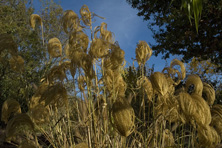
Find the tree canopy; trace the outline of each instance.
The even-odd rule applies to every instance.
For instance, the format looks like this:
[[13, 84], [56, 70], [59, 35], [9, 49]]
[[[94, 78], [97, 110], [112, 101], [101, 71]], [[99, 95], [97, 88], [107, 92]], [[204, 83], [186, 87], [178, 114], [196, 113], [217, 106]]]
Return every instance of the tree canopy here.
[[[23, 107], [25, 106], [24, 102], [28, 100], [33, 95], [34, 91], [34, 86], [38, 86], [43, 76], [47, 71], [50, 67], [46, 64], [47, 56], [46, 48], [47, 44], [43, 45], [41, 28], [38, 23], [36, 25], [34, 29], [31, 29], [30, 22], [30, 15], [34, 13], [34, 8], [31, 0], [2, 0], [0, 6], [0, 45], [1, 43], [0, 52], [0, 107], [6, 99], [12, 98], [17, 100], [22, 103]], [[45, 1], [41, 3], [43, 6], [39, 13], [45, 17], [43, 21], [44, 27], [44, 33], [47, 33], [44, 38], [45, 42], [46, 41], [55, 36], [61, 37], [63, 35], [61, 33], [62, 29], [58, 23], [62, 15], [63, 11], [60, 5], [54, 3], [54, 2]]]
[[222, 27], [222, 23], [221, 19], [222, 15], [222, 0], [203, 0], [203, 9], [200, 20], [199, 19], [198, 34], [195, 26], [195, 21], [190, 22], [188, 18], [186, 9], [181, 9], [182, 2], [180, 1], [167, 0], [163, 1], [149, 0], [127, 0], [128, 3], [134, 8], [138, 9], [138, 15], [143, 16], [144, 20], [150, 20], [148, 27], [152, 30], [154, 39], [156, 40], [156, 44], [152, 45], [152, 48], [156, 56], [162, 52], [164, 59], [169, 58], [169, 54], [176, 55], [182, 55], [185, 62], [190, 61], [193, 57], [197, 57], [201, 60], [209, 60], [218, 66], [217, 70], [222, 70]]

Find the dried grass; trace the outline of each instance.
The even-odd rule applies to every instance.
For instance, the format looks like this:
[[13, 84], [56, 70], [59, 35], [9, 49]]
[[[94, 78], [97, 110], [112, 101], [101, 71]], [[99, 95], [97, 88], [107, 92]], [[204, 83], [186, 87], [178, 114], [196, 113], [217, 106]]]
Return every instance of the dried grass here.
[[139, 41], [138, 45], [137, 43], [136, 54], [136, 58], [139, 65], [143, 64], [143, 66], [148, 59], [149, 61], [149, 57], [150, 58], [152, 54], [152, 50], [149, 46], [145, 41]]
[[118, 98], [113, 105], [112, 108], [110, 118], [112, 119], [110, 119], [113, 125], [121, 135], [126, 137], [130, 135], [134, 130], [135, 126], [134, 124], [135, 116], [133, 108], [129, 105], [128, 101], [124, 98]]

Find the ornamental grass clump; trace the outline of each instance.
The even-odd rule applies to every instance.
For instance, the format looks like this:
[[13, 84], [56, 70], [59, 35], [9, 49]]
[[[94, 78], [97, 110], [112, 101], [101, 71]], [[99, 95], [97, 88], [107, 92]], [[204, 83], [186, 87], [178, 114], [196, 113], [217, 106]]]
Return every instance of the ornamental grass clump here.
[[[104, 21], [98, 26], [94, 26], [94, 17], [103, 18], [89, 10], [88, 6], [83, 5], [80, 11], [80, 17], [72, 10], [65, 11], [61, 19], [61, 25], [63, 28], [65, 37], [60, 39], [56, 37], [51, 38], [47, 41], [47, 45], [43, 45], [47, 52], [43, 67], [43, 72], [38, 75], [41, 80], [26, 80], [34, 84], [33, 95], [24, 95], [23, 91], [18, 92], [18, 97], [23, 96], [27, 97], [27, 108], [23, 109], [17, 101], [13, 99], [6, 100], [3, 105], [1, 119], [7, 124], [6, 129], [6, 141], [13, 143], [18, 147], [26, 147], [81, 148], [127, 147], [131, 148], [138, 147], [157, 147], [161, 148], [172, 147], [214, 147], [221, 142], [222, 130], [222, 109], [221, 105], [214, 105], [215, 101], [215, 92], [212, 86], [202, 81], [198, 75], [188, 75], [186, 78], [186, 69], [184, 63], [177, 59], [172, 60], [169, 67], [165, 67], [161, 72], [154, 72], [145, 65], [152, 55], [152, 50], [145, 41], [139, 41], [136, 48], [136, 59], [139, 65], [137, 69], [133, 66], [126, 70], [125, 52], [115, 40], [113, 33], [108, 30], [108, 26]], [[8, 49], [8, 57], [9, 61], [5, 61], [17, 75], [24, 76], [30, 72], [25, 68], [21, 71], [26, 65], [12, 37], [1, 33], [0, 38], [0, 55]], [[34, 30], [38, 21], [42, 26], [43, 20], [37, 15], [32, 15], [30, 19], [31, 26]], [[22, 138], [15, 142], [16, 137]], [[28, 85], [26, 91], [30, 91]], [[24, 75], [20, 72], [26, 72]]]

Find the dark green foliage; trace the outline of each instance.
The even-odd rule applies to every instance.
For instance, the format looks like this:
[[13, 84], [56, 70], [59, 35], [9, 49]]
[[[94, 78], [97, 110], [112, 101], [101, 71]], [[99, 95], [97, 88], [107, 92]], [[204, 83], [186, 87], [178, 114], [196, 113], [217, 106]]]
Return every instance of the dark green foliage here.
[[[201, 15], [201, 19], [199, 20], [198, 33], [196, 31], [195, 22], [193, 21], [190, 22], [187, 16], [187, 12], [183, 9], [181, 11], [181, 1], [167, 0], [162, 1], [150, 0], [127, 0], [130, 5], [134, 8], [137, 8], [139, 12], [138, 13], [139, 16], [143, 16], [144, 20], [151, 20], [148, 26], [153, 32], [153, 36], [157, 43], [151, 47], [156, 56], [161, 53], [165, 59], [169, 57], [170, 54], [175, 55], [183, 55], [183, 59], [187, 62], [194, 57], [199, 57], [203, 60], [211, 59], [214, 64], [222, 65], [222, 41], [221, 43], [222, 37], [222, 20], [221, 22], [222, 14], [222, 0], [203, 0], [203, 10]], [[222, 66], [221, 66], [216, 70], [222, 70]]]

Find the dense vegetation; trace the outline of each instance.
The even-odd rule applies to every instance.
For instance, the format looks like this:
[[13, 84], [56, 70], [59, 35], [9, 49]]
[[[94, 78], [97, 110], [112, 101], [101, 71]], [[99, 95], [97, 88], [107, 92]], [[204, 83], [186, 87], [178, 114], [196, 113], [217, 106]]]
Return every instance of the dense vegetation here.
[[[137, 60], [139, 67], [125, 67], [124, 52], [115, 40], [112, 32], [107, 29], [107, 24], [102, 22], [100, 26], [93, 26], [94, 19], [99, 16], [90, 11], [86, 4], [81, 7], [79, 16], [72, 10], [63, 11], [57, 4], [46, 2], [42, 4], [48, 6], [38, 14], [33, 14], [33, 8], [23, 1], [16, 1], [10, 0], [1, 5], [2, 18], [0, 37], [0, 53], [1, 59], [0, 64], [1, 70], [0, 85], [1, 115], [2, 127], [0, 140], [20, 148], [32, 148], [48, 147], [59, 148], [118, 147], [207, 147], [215, 147], [220, 144], [222, 133], [222, 106], [217, 103], [214, 87], [203, 78], [191, 72], [187, 73], [183, 62], [175, 59], [160, 72], [155, 72], [151, 69], [146, 68], [145, 64], [152, 55], [152, 50], [145, 41], [139, 41], [135, 50]], [[16, 15], [21, 11], [22, 17]], [[193, 65], [195, 69], [195, 60]]]

